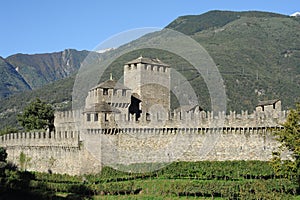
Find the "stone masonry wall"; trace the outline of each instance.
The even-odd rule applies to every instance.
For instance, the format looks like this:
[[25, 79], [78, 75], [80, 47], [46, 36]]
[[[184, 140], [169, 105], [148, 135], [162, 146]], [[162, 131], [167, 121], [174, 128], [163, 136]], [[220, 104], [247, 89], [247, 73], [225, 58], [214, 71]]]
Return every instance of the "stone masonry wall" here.
[[113, 166], [117, 164], [123, 164], [180, 161], [223, 160], [271, 160], [272, 153], [279, 145], [272, 136], [272, 131], [281, 127], [277, 125], [285, 120], [286, 111], [272, 113], [264, 112], [255, 112], [251, 114], [244, 112], [236, 115], [233, 111], [228, 115], [221, 113], [215, 114], [211, 112], [186, 113], [179, 116], [176, 112], [171, 120], [167, 116], [164, 121], [159, 114], [147, 121], [143, 115], [139, 121], [127, 120], [126, 116], [116, 116], [116, 121], [120, 126], [115, 126], [108, 128], [98, 128], [85, 129], [77, 125], [83, 124], [80, 111], [71, 111], [64, 113], [56, 113], [56, 133], [17, 133], [0, 136], [0, 146], [6, 147], [8, 154], [8, 160], [20, 166], [20, 156], [22, 151], [29, 160], [24, 167], [29, 170], [46, 172], [50, 170], [54, 173], [81, 174], [99, 172], [103, 165]]
[[[31, 133], [17, 133], [5, 135], [0, 137], [0, 146], [6, 148], [8, 155], [8, 160], [21, 168], [31, 171], [48, 172], [75, 175], [99, 172], [101, 169], [101, 164], [95, 161], [94, 156], [90, 154], [87, 150], [83, 148], [79, 141], [79, 132], [69, 132], [48, 133], [41, 132]], [[20, 162], [20, 156], [22, 152], [25, 156], [25, 162]]]
[[171, 130], [155, 129], [127, 129], [122, 132], [122, 130], [115, 131], [111, 130], [106, 130], [106, 135], [102, 129], [100, 132], [92, 132], [85, 134], [85, 140], [90, 152], [102, 161], [103, 165], [113, 166], [117, 164], [150, 163], [163, 163], [177, 161], [191, 161], [214, 160], [220, 161], [229, 160], [260, 160], [267, 161], [272, 158], [272, 152], [276, 150], [279, 144], [273, 137], [272, 132], [280, 127], [267, 128], [263, 127], [242, 128], [238, 127], [234, 128], [222, 128], [218, 129], [212, 128], [202, 128], [198, 129], [190, 128], [175, 129]]

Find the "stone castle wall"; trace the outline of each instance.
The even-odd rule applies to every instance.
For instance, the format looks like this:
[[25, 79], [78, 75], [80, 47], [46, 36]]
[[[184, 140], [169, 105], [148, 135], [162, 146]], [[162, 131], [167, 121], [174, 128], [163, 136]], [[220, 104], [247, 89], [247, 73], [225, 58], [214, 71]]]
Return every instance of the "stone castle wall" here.
[[216, 114], [211, 112], [189, 113], [175, 113], [171, 119], [158, 114], [149, 121], [143, 115], [139, 121], [128, 120], [127, 116], [114, 116], [120, 126], [108, 128], [94, 129], [80, 129], [80, 125], [83, 120], [79, 111], [70, 111], [62, 113], [56, 113], [56, 133], [44, 133], [38, 132], [9, 134], [0, 137], [0, 146], [6, 147], [8, 154], [8, 160], [20, 166], [20, 156], [22, 152], [30, 159], [25, 167], [27, 170], [58, 173], [79, 174], [99, 172], [104, 164], [111, 166], [122, 164], [183, 161], [220, 160], [270, 160], [273, 152], [279, 145], [272, 135], [272, 131], [281, 128], [278, 124], [284, 121], [287, 112], [255, 112], [251, 114], [244, 112], [237, 114], [233, 112], [226, 116], [223, 112]]
[[46, 135], [46, 137], [38, 137], [39, 133], [21, 133], [5, 135], [0, 138], [1, 145], [7, 149], [8, 155], [8, 160], [20, 166], [20, 155], [22, 151], [30, 159], [25, 168], [28, 170], [46, 172], [50, 171], [54, 173], [65, 173], [74, 175], [78, 174], [95, 173], [100, 171], [102, 165], [114, 166], [118, 164], [147, 163], [164, 163], [176, 161], [227, 160], [270, 160], [272, 156], [272, 152], [278, 148], [278, 144], [272, 135], [272, 131], [281, 127], [227, 127], [225, 128], [135, 128], [113, 129], [105, 129], [91, 130], [81, 135], [82, 139], [82, 143], [78, 140], [77, 133], [72, 137], [54, 137], [54, 134], [41, 133], [41, 135]]
[[[64, 132], [55, 132], [50, 133], [44, 132], [16, 133], [8, 134], [0, 137], [0, 146], [6, 148], [8, 155], [8, 161], [9, 161], [15, 164], [19, 167], [30, 171], [49, 172], [74, 175], [97, 172], [101, 170], [101, 166], [90, 153], [83, 148], [79, 140], [79, 132], [74, 131], [66, 131]], [[21, 153], [25, 154], [26, 161], [22, 164], [20, 157]]]
[[150, 163], [163, 163], [177, 161], [191, 161], [214, 160], [220, 161], [229, 160], [261, 160], [265, 161], [270, 160], [272, 156], [272, 152], [278, 148], [279, 144], [272, 135], [272, 131], [280, 129], [280, 127], [253, 127], [249, 128], [235, 127], [229, 128], [184, 128], [164, 129], [154, 128], [150, 129], [133, 128], [96, 130], [88, 132], [84, 137], [85, 143], [90, 152], [103, 162], [104, 165], [113, 166], [117, 164]]

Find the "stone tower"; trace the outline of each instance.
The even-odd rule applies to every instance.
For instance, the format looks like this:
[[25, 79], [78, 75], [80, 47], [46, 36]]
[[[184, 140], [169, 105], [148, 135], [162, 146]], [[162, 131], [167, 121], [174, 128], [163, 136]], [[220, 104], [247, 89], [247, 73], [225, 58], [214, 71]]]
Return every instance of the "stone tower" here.
[[138, 58], [126, 63], [124, 66], [124, 85], [132, 90], [132, 96], [140, 101], [140, 108], [143, 113], [152, 114], [158, 111], [167, 113], [170, 109], [170, 66], [164, 63], [158, 59], [143, 58], [142, 56]]
[[131, 90], [120, 83], [112, 79], [112, 76], [111, 79], [101, 83], [94, 87], [90, 89], [86, 98], [86, 103], [85, 108], [83, 113], [84, 115], [84, 124], [87, 129], [108, 128], [116, 127], [115, 118], [115, 114], [128, 113], [128, 109], [130, 104], [131, 96]]

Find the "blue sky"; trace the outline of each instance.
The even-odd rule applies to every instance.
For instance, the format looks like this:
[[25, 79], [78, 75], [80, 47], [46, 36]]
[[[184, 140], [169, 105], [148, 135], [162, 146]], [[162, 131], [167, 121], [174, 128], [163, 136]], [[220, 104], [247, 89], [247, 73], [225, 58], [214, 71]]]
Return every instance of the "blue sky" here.
[[29, 54], [54, 52], [63, 50], [67, 48], [73, 48], [79, 50], [92, 50], [100, 43], [110, 37], [121, 32], [137, 28], [150, 27], [156, 27], [161, 28], [167, 25], [179, 16], [201, 14], [211, 10], [226, 10], [239, 11], [254, 10], [274, 12], [289, 15], [300, 10], [300, 0], [294, 0], [206, 0], [159, 0], [143, 1], [131, 0], [123, 1], [111, 0], [107, 1], [95, 0], [43, 0], [28, 0], [24, 1], [20, 0], [2, 0], [0, 10], [1, 27], [0, 38], [0, 56], [4, 57], [17, 53], [25, 53]]

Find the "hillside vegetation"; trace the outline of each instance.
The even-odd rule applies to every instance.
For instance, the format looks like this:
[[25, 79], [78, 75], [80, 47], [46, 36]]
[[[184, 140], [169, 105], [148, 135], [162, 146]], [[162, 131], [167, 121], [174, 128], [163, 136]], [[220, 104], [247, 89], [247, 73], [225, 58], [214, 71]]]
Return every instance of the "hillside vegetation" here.
[[241, 17], [254, 18], [262, 18], [283, 17], [287, 17], [287, 16], [279, 14], [255, 11], [243, 12], [221, 11], [216, 10], [214, 11], [210, 11], [201, 15], [191, 15], [183, 16], [179, 17], [168, 25], [167, 26], [166, 28], [173, 29], [188, 35], [192, 35], [201, 31], [210, 29], [219, 28], [233, 21], [240, 19]]
[[[252, 112], [259, 100], [276, 99], [282, 99], [283, 109], [287, 109], [293, 106], [296, 102], [300, 100], [300, 22], [298, 18], [272, 13], [260, 12], [246, 12], [212, 11], [201, 15], [183, 16], [170, 23], [167, 27], [184, 33], [190, 36], [202, 45], [213, 59], [224, 81], [227, 98], [227, 110], [248, 110]], [[157, 58], [170, 65], [185, 76], [190, 82], [199, 97], [199, 104], [206, 110], [210, 110], [210, 100], [208, 90], [203, 78], [204, 74], [199, 74], [187, 61], [176, 55], [156, 49], [141, 49], [122, 56], [113, 62], [107, 70], [103, 80], [112, 72], [115, 79], [121, 78], [123, 74], [123, 64], [139, 56]], [[13, 115], [21, 110], [24, 104], [20, 99], [28, 100], [37, 96], [52, 103], [60, 103], [71, 99], [71, 94], [73, 78], [69, 79], [63, 79], [57, 84], [55, 83], [40, 90], [35, 90], [0, 100], [1, 106], [0, 115], [1, 119], [0, 126], [7, 124], [12, 124]], [[44, 84], [48, 81], [54, 81], [57, 74], [61, 74], [58, 79], [66, 77], [75, 72], [81, 61], [89, 53], [85, 51], [73, 54], [74, 65], [70, 73], [59, 71], [54, 63], [49, 61], [48, 67], [39, 67], [47, 70], [36, 80], [32, 80], [30, 87], [34, 88]], [[21, 61], [24, 68], [24, 78], [28, 74], [31, 57], [25, 57]], [[42, 62], [43, 58], [34, 58], [36, 66], [44, 66], [37, 63]], [[6, 60], [16, 65], [18, 63], [12, 59], [19, 56], [15, 55]], [[64, 60], [59, 55], [55, 55], [59, 61]], [[109, 51], [107, 56], [115, 51]], [[147, 39], [143, 36], [140, 41]], [[68, 103], [62, 103], [60, 107]], [[53, 64], [53, 68], [48, 68]]]
[[[298, 19], [282, 15], [272, 13], [256, 12], [233, 12], [214, 11], [198, 16], [188, 16], [180, 17], [166, 27], [178, 30], [190, 35], [204, 47], [212, 57], [216, 64], [225, 81], [227, 97], [228, 97], [228, 109], [233, 110], [253, 110], [258, 100], [273, 99], [277, 98], [282, 100], [285, 109], [290, 107], [300, 100], [300, 24]], [[191, 26], [198, 31], [188, 31]], [[211, 21], [210, 25], [205, 26], [202, 24], [209, 24]]]
[[17, 93], [34, 89], [37, 89], [50, 83], [57, 81], [75, 74], [79, 69], [81, 64], [89, 52], [87, 51], [79, 51], [71, 49], [66, 49], [66, 50], [59, 52], [39, 54], [27, 55], [29, 54], [18, 54], [12, 55], [6, 58], [0, 58], [0, 72], [2, 76], [0, 78], [0, 99]]
[[4, 59], [0, 57], [0, 97], [6, 97], [11, 95], [16, 92], [21, 91], [30, 90], [31, 88], [23, 78], [15, 69], [15, 68]]
[[71, 109], [71, 98], [74, 81], [74, 76], [69, 77], [47, 85], [39, 89], [34, 90], [16, 94], [0, 100], [1, 104], [0, 109], [0, 126], [2, 130], [6, 127], [17, 127], [22, 128], [18, 125], [16, 116], [32, 101], [39, 97], [44, 101], [53, 105], [56, 110], [62, 110]]

